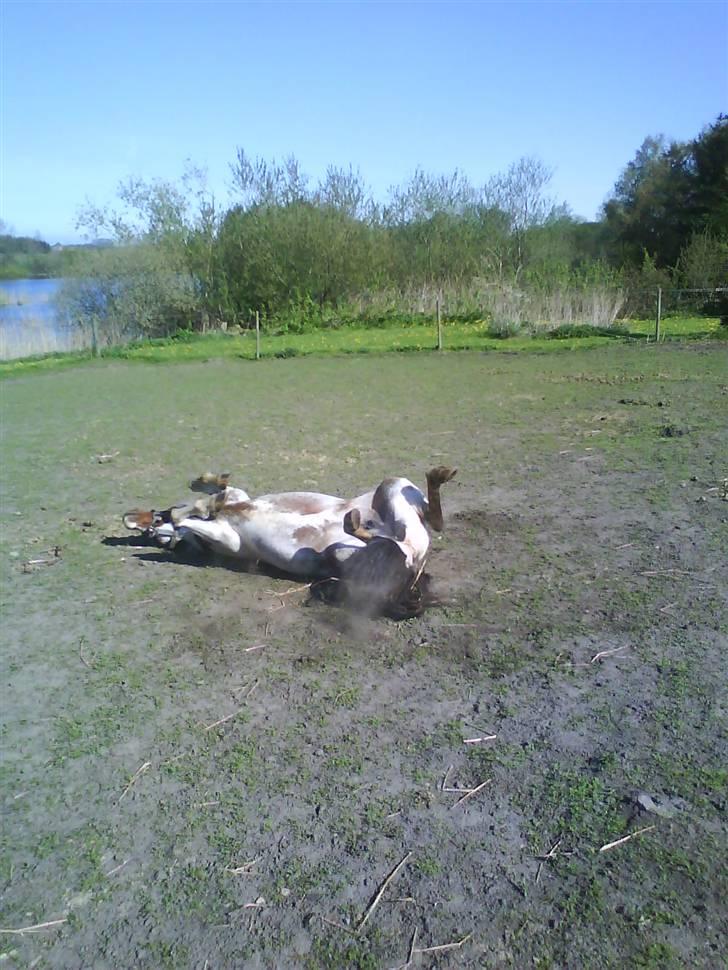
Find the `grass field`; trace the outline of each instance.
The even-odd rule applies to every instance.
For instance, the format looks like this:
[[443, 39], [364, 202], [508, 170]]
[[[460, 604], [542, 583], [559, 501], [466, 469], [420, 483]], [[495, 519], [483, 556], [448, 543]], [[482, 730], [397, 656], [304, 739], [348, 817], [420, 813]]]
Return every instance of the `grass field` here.
[[[260, 357], [279, 358], [396, 352], [412, 353], [434, 351], [438, 343], [437, 327], [433, 324], [413, 324], [381, 327], [322, 329], [300, 334], [261, 334]], [[443, 324], [443, 349], [447, 351], [473, 350], [501, 353], [533, 352], [542, 353], [563, 352], [609, 345], [615, 342], [647, 341], [654, 336], [655, 321], [634, 320], [625, 322], [612, 331], [590, 331], [589, 327], [578, 328], [579, 335], [560, 335], [557, 340], [553, 334], [515, 336], [503, 339], [490, 336], [486, 322]], [[253, 360], [256, 356], [256, 337], [253, 330], [235, 336], [218, 332], [207, 334], [184, 334], [179, 338], [145, 341], [127, 346], [107, 349], [102, 352], [102, 357], [158, 363], [190, 362], [224, 358]], [[665, 340], [698, 340], [727, 338], [717, 318], [693, 317], [674, 317], [663, 320], [660, 337]], [[41, 370], [53, 370], [91, 359], [91, 352], [87, 350], [0, 361], [0, 378]]]
[[[419, 967], [714, 968], [723, 965], [726, 933], [728, 590], [728, 344], [716, 342], [650, 344], [591, 337], [603, 345], [549, 354], [408, 354], [245, 360], [238, 355], [150, 367], [119, 359], [33, 372], [8, 369], [2, 385], [2, 798], [4, 817], [0, 875], [0, 958], [10, 966], [49, 968], [362, 968]], [[443, 495], [447, 530], [434, 541], [428, 570], [445, 604], [404, 623], [359, 617], [308, 599], [301, 585], [262, 573], [188, 563], [123, 536], [120, 514], [135, 505], [162, 507], [185, 495], [184, 482], [205, 469], [225, 471], [252, 493], [300, 487], [352, 495], [394, 473], [422, 481], [426, 468], [444, 462], [460, 469]]]

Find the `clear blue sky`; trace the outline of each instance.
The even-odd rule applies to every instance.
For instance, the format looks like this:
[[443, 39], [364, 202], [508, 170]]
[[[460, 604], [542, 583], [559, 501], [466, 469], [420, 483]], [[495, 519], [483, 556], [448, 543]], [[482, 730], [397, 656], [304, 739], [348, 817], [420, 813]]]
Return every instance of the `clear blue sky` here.
[[2, 55], [0, 142], [0, 216], [17, 234], [36, 234], [52, 242], [79, 239], [74, 220], [86, 198], [100, 205], [112, 201], [119, 181], [129, 175], [173, 180], [181, 174], [186, 159], [205, 167], [220, 199], [226, 199], [236, 147], [267, 158], [296, 154], [305, 172], [317, 179], [329, 164], [358, 167], [378, 197], [409, 176], [418, 165], [435, 174], [459, 168], [477, 185], [524, 155], [536, 155], [556, 170], [550, 190], [579, 216], [593, 218], [621, 170], [649, 133], [687, 141], [728, 108], [728, 2], [665, 2], [364, 2], [292, 3], [188, 2], [43, 2], [0, 0]]

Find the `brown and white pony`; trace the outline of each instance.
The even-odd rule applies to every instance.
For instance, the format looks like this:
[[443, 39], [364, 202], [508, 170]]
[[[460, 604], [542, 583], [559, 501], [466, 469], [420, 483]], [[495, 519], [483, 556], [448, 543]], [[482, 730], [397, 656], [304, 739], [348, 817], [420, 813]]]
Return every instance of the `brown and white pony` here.
[[[335, 580], [346, 598], [374, 610], [411, 615], [419, 611], [415, 604], [422, 594], [417, 585], [423, 572], [430, 543], [428, 527], [440, 532], [443, 527], [440, 486], [453, 478], [456, 471], [441, 465], [427, 473], [427, 496], [407, 478], [387, 478], [374, 489], [349, 500], [314, 492], [292, 492], [264, 495], [253, 500], [244, 490], [229, 485], [229, 475], [204, 474], [189, 484], [193, 491], [205, 493], [197, 500], [159, 512], [134, 510], [123, 515], [126, 528], [141, 531], [170, 549], [181, 543], [248, 563], [261, 562], [305, 580]], [[402, 605], [408, 598], [413, 601], [411, 610]]]

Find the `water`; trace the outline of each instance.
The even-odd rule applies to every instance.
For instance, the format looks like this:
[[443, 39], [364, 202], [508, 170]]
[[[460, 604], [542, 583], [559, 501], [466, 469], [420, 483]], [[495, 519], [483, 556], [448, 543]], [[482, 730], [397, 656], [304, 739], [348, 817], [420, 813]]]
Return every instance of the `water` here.
[[39, 354], [78, 349], [86, 345], [82, 335], [77, 329], [68, 327], [59, 309], [57, 299], [63, 283], [62, 279], [22, 279], [18, 280], [0, 280], [0, 359], [8, 359]]

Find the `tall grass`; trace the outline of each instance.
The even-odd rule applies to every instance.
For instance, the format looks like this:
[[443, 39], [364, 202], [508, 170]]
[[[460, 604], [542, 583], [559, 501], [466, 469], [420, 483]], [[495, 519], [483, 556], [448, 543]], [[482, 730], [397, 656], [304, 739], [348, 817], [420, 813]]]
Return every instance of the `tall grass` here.
[[85, 331], [78, 329], [67, 329], [57, 330], [49, 327], [47, 319], [33, 318], [25, 318], [22, 327], [0, 328], [0, 360], [10, 360], [41, 355], [68, 352], [81, 351], [91, 346], [90, 340]]

